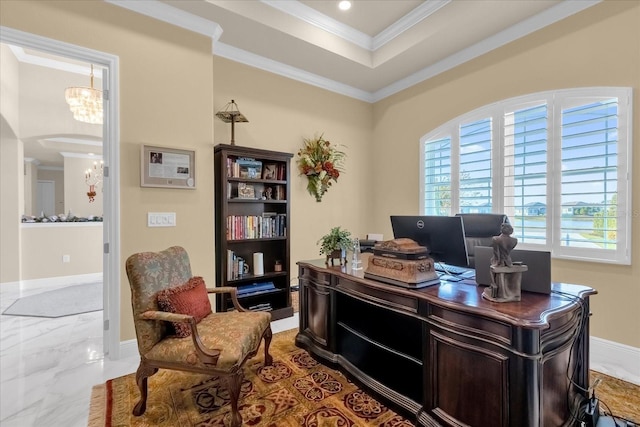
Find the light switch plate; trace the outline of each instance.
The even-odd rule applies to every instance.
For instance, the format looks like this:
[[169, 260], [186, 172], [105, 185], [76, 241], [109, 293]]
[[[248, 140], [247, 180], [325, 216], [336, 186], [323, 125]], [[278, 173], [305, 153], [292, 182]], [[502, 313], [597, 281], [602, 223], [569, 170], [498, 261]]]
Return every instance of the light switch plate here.
[[148, 212], [148, 227], [176, 227], [176, 212]]

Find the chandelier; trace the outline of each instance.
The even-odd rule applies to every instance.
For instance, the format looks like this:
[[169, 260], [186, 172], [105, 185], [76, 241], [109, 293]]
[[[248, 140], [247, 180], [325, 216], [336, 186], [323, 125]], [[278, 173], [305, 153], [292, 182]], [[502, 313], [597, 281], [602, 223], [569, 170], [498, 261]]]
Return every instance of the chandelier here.
[[93, 163], [93, 169], [90, 168], [85, 171], [85, 183], [89, 186], [89, 190], [87, 194], [90, 203], [94, 201], [97, 194], [95, 190], [95, 186], [102, 182], [103, 176], [103, 162], [101, 159], [99, 166], [95, 160]]
[[103, 106], [102, 91], [93, 88], [94, 82], [93, 65], [91, 65], [90, 84], [91, 88], [83, 87], [68, 87], [65, 91], [65, 98], [69, 106], [75, 120], [92, 124], [103, 124]]

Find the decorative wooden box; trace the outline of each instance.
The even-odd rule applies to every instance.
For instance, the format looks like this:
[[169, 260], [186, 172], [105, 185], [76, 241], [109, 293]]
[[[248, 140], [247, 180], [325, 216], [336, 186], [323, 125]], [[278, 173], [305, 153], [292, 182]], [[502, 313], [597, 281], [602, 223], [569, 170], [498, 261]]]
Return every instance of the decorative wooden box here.
[[363, 277], [370, 279], [409, 288], [417, 288], [439, 284], [438, 276], [434, 268], [434, 262], [428, 255], [428, 250], [411, 239], [401, 238], [377, 243], [374, 248], [374, 254], [370, 259]]

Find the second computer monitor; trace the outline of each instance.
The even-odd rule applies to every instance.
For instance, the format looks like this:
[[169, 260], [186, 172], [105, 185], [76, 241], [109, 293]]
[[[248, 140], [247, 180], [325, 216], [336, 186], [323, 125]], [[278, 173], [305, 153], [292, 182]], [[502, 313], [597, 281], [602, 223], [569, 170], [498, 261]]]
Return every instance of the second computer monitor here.
[[419, 245], [427, 247], [430, 255], [435, 261], [457, 266], [468, 267], [468, 260], [464, 229], [461, 217], [447, 216], [390, 216], [394, 238], [408, 238], [416, 241]]

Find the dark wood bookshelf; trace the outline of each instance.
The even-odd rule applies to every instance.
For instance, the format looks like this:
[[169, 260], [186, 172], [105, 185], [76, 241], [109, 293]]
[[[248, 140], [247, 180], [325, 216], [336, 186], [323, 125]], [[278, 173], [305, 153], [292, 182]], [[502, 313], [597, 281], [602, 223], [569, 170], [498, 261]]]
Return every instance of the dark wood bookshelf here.
[[[214, 146], [215, 200], [215, 248], [216, 286], [237, 286], [272, 282], [275, 288], [237, 296], [244, 308], [259, 306], [263, 309], [268, 306], [274, 320], [293, 316], [290, 291], [291, 274], [290, 269], [290, 171], [292, 154], [288, 153], [224, 144]], [[216, 311], [223, 312], [234, 308], [229, 296], [216, 295]], [[253, 255], [256, 251], [263, 253], [263, 274], [254, 275]], [[249, 272], [244, 274], [237, 271], [237, 258], [243, 259], [249, 266]], [[263, 165], [269, 165], [270, 171], [276, 174], [275, 180], [263, 178]], [[276, 261], [281, 261], [282, 271], [274, 271]], [[235, 255], [235, 264], [231, 252]]]

